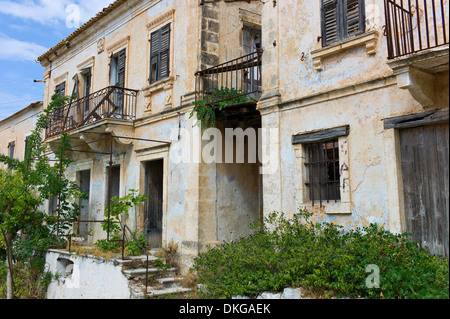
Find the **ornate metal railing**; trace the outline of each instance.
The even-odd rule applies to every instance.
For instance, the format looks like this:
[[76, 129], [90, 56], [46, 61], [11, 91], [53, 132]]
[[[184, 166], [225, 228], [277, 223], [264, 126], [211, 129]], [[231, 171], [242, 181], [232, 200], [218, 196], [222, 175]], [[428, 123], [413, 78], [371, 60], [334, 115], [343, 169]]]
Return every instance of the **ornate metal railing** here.
[[259, 98], [262, 91], [262, 78], [261, 74], [263, 49], [258, 49], [257, 51], [247, 55], [238, 58], [198, 72], [195, 74], [196, 78], [196, 101], [204, 100], [209, 104], [213, 104], [246, 96], [248, 97]]
[[388, 58], [391, 59], [426, 50], [448, 44], [449, 35], [447, 22], [449, 18], [448, 13], [448, 5], [447, 1], [441, 0], [385, 0], [386, 37], [387, 37]]
[[131, 121], [136, 120], [136, 99], [138, 91], [114, 86], [110, 86], [79, 99], [70, 102], [54, 111], [50, 116], [51, 123], [46, 131], [46, 137], [48, 138], [106, 119], [119, 119]]

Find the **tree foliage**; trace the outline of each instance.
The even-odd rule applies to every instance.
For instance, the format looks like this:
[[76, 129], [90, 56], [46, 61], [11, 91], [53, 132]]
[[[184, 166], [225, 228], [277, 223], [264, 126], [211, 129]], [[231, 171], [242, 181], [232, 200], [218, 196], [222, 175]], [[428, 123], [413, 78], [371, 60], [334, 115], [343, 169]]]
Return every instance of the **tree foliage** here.
[[60, 219], [76, 220], [79, 210], [76, 199], [85, 197], [76, 184], [65, 177], [64, 172], [71, 163], [69, 155], [70, 139], [67, 134], [62, 134], [58, 151], [53, 154], [47, 151], [43, 138], [43, 133], [50, 123], [52, 113], [67, 102], [67, 97], [59, 98], [55, 95], [48, 106], [38, 118], [36, 126], [28, 140], [27, 149], [23, 160], [16, 159], [0, 154], [0, 163], [3, 167], [0, 171], [0, 229], [2, 237], [1, 243], [7, 254], [7, 272], [8, 298], [13, 297], [13, 274], [14, 262], [21, 265], [38, 252], [47, 249], [53, 244], [61, 244], [64, 240], [60, 235], [70, 230], [71, 222], [56, 222], [57, 216], [47, 216], [42, 210], [43, 203], [53, 197], [58, 197], [58, 214]]

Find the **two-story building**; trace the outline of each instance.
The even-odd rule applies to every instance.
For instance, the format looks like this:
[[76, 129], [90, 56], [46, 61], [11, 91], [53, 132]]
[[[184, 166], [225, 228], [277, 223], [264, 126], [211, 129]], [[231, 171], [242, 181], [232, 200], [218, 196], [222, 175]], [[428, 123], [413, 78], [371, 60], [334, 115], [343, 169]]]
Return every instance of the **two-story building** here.
[[42, 111], [43, 105], [42, 101], [33, 103], [21, 110], [4, 119], [0, 120], [0, 154], [6, 155], [12, 158], [24, 160], [27, 148], [27, 141], [35, 127], [38, 117]]
[[[54, 113], [52, 124], [46, 132], [46, 141], [55, 151], [61, 132], [67, 132], [72, 137], [74, 163], [68, 173], [90, 196], [79, 218], [84, 221], [103, 221], [109, 197], [126, 195], [133, 188], [150, 198], [123, 220], [132, 229], [146, 234], [152, 246], [166, 246], [172, 241], [178, 244], [180, 259], [188, 264], [206, 246], [236, 239], [250, 233], [250, 223], [275, 211], [292, 216], [303, 206], [319, 221], [332, 221], [350, 228], [377, 223], [394, 232], [411, 231], [416, 239], [435, 253], [448, 255], [448, 27], [448, 3], [440, 1], [348, 0], [219, 1], [155, 0], [117, 0], [38, 59], [45, 68], [45, 107], [54, 93], [72, 96], [71, 102]], [[215, 130], [209, 130], [191, 114], [195, 101], [205, 101], [213, 105], [238, 97], [247, 97], [216, 111]], [[80, 222], [75, 231], [91, 243], [106, 236], [97, 222]]]
[[[66, 173], [90, 196], [80, 214], [80, 221], [73, 230], [91, 244], [106, 235], [97, 222], [105, 219], [104, 214], [110, 197], [127, 195], [132, 188], [150, 197], [144, 204], [125, 217], [124, 223], [132, 229], [147, 235], [150, 244], [155, 247], [166, 246], [172, 241], [178, 244], [180, 259], [192, 260], [200, 250], [225, 240], [232, 240], [250, 233], [250, 224], [262, 216], [259, 165], [256, 161], [224, 164], [206, 163], [201, 160], [202, 147], [208, 142], [203, 138], [201, 124], [191, 115], [196, 97], [196, 72], [247, 55], [254, 65], [246, 67], [256, 72], [256, 60], [261, 61], [256, 49], [261, 37], [261, 15], [263, 4], [255, 1], [230, 1], [204, 5], [195, 1], [174, 0], [132, 1], [117, 0], [43, 55], [37, 58], [45, 69], [44, 77], [45, 83], [44, 106], [48, 105], [53, 94], [72, 97], [68, 104], [54, 112], [51, 124], [46, 133], [46, 143], [56, 152], [62, 132], [70, 134], [73, 148], [71, 155], [75, 162]], [[259, 125], [256, 103], [253, 99], [248, 105], [236, 109], [235, 119], [226, 119], [236, 126]], [[257, 96], [261, 89], [255, 74], [253, 81], [254, 92]], [[239, 113], [240, 108], [249, 115], [248, 123]], [[236, 61], [229, 65], [236, 67]], [[49, 213], [55, 211], [49, 206]]]

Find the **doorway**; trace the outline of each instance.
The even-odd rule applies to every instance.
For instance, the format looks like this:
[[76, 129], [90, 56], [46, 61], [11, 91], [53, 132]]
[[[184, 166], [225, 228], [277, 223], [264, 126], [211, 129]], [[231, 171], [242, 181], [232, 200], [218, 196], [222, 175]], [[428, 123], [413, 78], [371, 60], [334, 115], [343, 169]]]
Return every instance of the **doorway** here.
[[151, 161], [145, 163], [145, 194], [149, 198], [145, 201], [144, 208], [145, 227], [148, 243], [153, 247], [162, 247], [163, 213], [163, 177], [164, 159], [159, 160]]
[[89, 232], [89, 222], [82, 222], [89, 220], [89, 213], [90, 191], [90, 180], [91, 174], [90, 170], [79, 171], [79, 182], [80, 188], [82, 192], [88, 194], [88, 197], [85, 199], [81, 199], [79, 205], [80, 203], [80, 211], [79, 220], [82, 221], [78, 223], [78, 235], [86, 240]]

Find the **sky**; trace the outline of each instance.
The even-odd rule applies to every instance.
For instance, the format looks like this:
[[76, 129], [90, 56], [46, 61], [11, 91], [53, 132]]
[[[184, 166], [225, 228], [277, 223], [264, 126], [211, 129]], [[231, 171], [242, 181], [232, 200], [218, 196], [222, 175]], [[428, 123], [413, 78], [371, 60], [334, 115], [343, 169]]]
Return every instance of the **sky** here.
[[35, 102], [43, 100], [44, 90], [44, 83], [35, 83], [34, 80], [43, 80], [44, 68], [36, 61], [39, 56], [68, 36], [77, 28], [110, 4], [114, 0], [0, 0], [0, 120], [4, 119]]

